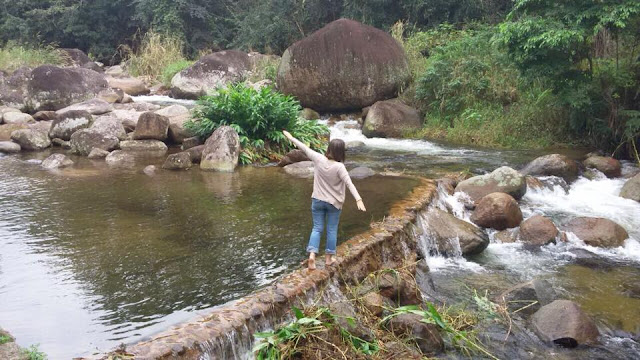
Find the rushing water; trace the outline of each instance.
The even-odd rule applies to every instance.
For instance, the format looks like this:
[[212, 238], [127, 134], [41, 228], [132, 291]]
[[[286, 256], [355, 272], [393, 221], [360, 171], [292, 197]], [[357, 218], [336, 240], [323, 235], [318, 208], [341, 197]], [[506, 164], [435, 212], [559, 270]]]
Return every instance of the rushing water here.
[[[311, 225], [309, 211], [312, 180], [295, 178], [274, 167], [243, 167], [233, 174], [210, 173], [193, 170], [176, 172], [159, 170], [153, 178], [140, 172], [145, 164], [161, 164], [162, 158], [141, 159], [134, 169], [111, 169], [103, 162], [73, 156], [74, 168], [52, 172], [41, 169], [38, 163], [47, 153], [27, 153], [17, 156], [0, 156], [0, 310], [0, 324], [14, 335], [22, 346], [38, 343], [51, 359], [65, 359], [95, 351], [107, 351], [122, 343], [130, 343], [164, 329], [172, 324], [193, 318], [196, 313], [237, 298], [267, 284], [297, 265], [305, 257], [304, 250]], [[354, 182], [365, 199], [376, 199], [367, 201], [368, 213], [358, 212], [351, 198], [346, 201], [338, 238], [345, 239], [367, 229], [370, 222], [380, 220], [393, 202], [405, 196], [416, 183], [412, 179], [378, 176]]]

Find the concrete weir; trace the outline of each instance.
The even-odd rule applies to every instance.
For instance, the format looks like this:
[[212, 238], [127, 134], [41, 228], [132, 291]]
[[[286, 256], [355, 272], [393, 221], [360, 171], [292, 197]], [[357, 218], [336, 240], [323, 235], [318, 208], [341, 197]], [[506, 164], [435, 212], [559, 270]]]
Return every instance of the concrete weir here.
[[361, 281], [370, 273], [381, 269], [398, 267], [409, 261], [415, 261], [417, 245], [413, 231], [420, 211], [426, 209], [437, 195], [436, 182], [421, 178], [419, 183], [407, 198], [394, 204], [390, 210], [389, 215], [382, 222], [374, 224], [371, 229], [348, 240], [338, 247], [339, 260], [338, 265], [330, 269], [321, 269], [311, 272], [303, 268], [296, 270], [280, 279], [273, 284], [235, 301], [217, 307], [204, 317], [171, 328], [158, 334], [151, 339], [128, 346], [126, 352], [140, 359], [242, 359], [250, 357], [249, 353], [253, 341], [252, 336], [254, 332], [268, 329], [286, 319], [292, 306], [307, 303], [321, 290], [334, 283], [350, 283]]

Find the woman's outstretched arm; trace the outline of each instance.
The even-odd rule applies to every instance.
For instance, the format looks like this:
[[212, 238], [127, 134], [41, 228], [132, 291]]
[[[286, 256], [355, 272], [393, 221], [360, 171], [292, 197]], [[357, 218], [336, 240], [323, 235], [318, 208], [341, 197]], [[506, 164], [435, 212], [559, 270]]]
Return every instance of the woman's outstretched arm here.
[[341, 179], [346, 185], [352, 195], [356, 201], [358, 209], [362, 211], [366, 211], [363, 201], [351, 179], [345, 167], [341, 167], [340, 172], [339, 170], [339, 175]]
[[314, 162], [314, 163], [322, 160], [326, 160], [325, 156], [319, 153], [314, 151], [297, 139], [292, 136], [288, 131], [283, 131], [283, 133], [296, 147], [304, 152], [310, 160]]

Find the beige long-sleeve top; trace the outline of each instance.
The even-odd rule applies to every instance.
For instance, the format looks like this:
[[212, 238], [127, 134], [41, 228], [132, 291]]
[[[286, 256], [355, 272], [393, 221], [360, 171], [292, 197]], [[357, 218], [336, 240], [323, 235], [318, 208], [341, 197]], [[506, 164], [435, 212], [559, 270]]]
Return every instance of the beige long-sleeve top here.
[[330, 160], [323, 155], [310, 149], [310, 148], [295, 138], [291, 140], [299, 149], [301, 149], [314, 164], [314, 184], [312, 198], [324, 201], [329, 203], [341, 210], [345, 200], [345, 188], [347, 187], [356, 201], [362, 200], [350, 177], [343, 163]]

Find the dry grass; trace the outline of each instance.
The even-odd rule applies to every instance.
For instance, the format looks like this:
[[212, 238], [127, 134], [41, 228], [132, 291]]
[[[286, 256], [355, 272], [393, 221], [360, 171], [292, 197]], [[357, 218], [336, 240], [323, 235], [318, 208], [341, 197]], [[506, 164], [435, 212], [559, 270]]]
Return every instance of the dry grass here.
[[161, 81], [164, 73], [167, 78], [166, 71], [167, 68], [177, 63], [185, 65], [186, 60], [183, 54], [183, 41], [179, 37], [150, 30], [142, 38], [140, 48], [135, 52], [124, 50], [128, 52], [127, 61], [130, 74], [134, 76], [140, 76], [152, 81]]
[[23, 66], [34, 67], [47, 64], [56, 65], [63, 65], [65, 62], [66, 55], [52, 45], [42, 45], [30, 46], [20, 45], [10, 42], [0, 49], [0, 71], [11, 73]]

